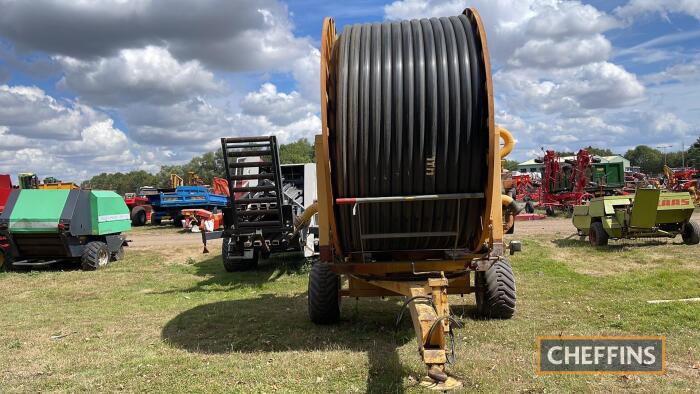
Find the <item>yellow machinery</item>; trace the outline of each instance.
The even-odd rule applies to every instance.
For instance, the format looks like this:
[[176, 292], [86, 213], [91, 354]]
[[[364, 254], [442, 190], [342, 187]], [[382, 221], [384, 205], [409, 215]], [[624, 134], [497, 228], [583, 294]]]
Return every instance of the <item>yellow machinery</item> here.
[[171, 174], [170, 177], [170, 182], [171, 188], [176, 188], [184, 185], [184, 182], [182, 178], [176, 174]]
[[194, 172], [190, 171], [189, 173], [188, 171], [188, 185], [193, 186], [201, 186], [205, 184], [205, 181], [199, 175]]
[[316, 324], [330, 324], [339, 321], [342, 297], [404, 296], [415, 330], [421, 356], [427, 368], [426, 386], [437, 389], [449, 389], [461, 386], [444, 368], [454, 358], [447, 345], [458, 322], [450, 313], [448, 294], [476, 294], [477, 308], [484, 317], [510, 318], [515, 310], [515, 280], [505, 254], [521, 250], [518, 242], [505, 243], [503, 207], [512, 204], [512, 199], [502, 197], [501, 161], [512, 149], [514, 141], [511, 134], [495, 125], [489, 56], [483, 24], [475, 9], [467, 9], [461, 16], [349, 26], [338, 36], [333, 18], [325, 18], [321, 42], [321, 99], [322, 133], [314, 138], [317, 170], [320, 261], [313, 265], [309, 281], [309, 315]]
[[38, 189], [78, 189], [81, 187], [80, 186], [74, 183], [70, 182], [56, 182], [54, 183], [45, 183], [38, 185]]

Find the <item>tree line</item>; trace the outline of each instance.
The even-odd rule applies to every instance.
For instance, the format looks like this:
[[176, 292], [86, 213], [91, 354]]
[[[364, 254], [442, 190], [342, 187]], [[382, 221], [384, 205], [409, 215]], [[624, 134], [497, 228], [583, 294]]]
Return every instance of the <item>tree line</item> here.
[[[106, 190], [113, 190], [120, 194], [135, 192], [140, 186], [152, 186], [160, 188], [170, 187], [171, 174], [175, 174], [187, 181], [190, 171], [203, 179], [206, 183], [210, 183], [214, 177], [225, 178], [225, 170], [222, 149], [216, 151], [204, 153], [203, 155], [192, 158], [188, 163], [180, 165], [167, 165], [161, 166], [159, 171], [155, 174], [142, 170], [131, 171], [124, 173], [120, 172], [114, 173], [102, 173], [82, 182], [81, 187]], [[281, 144], [279, 148], [281, 164], [306, 163], [314, 162], [314, 149], [307, 139], [301, 139], [293, 143]]]

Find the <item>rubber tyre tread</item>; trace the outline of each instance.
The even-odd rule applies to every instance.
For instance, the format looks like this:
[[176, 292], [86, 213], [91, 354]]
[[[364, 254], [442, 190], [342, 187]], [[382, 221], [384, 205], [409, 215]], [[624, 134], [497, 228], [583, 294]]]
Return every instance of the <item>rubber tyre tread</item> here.
[[482, 300], [477, 305], [479, 314], [483, 317], [494, 319], [509, 319], [514, 315], [516, 308], [516, 291], [515, 278], [510, 265], [506, 260], [499, 260], [491, 266], [489, 270], [484, 273], [484, 283], [485, 287]]
[[100, 268], [99, 256], [102, 250], [103, 251], [109, 254], [106, 243], [99, 241], [92, 241], [87, 244], [83, 253], [81, 257], [81, 266], [82, 270], [88, 271], [92, 271]]
[[[608, 245], [609, 236], [603, 227], [602, 222], [595, 222], [591, 224], [589, 232], [589, 241], [592, 246], [604, 246]], [[590, 234], [594, 234], [595, 238], [591, 238]]]
[[316, 324], [332, 324], [337, 323], [340, 319], [340, 307], [341, 303], [340, 296], [340, 277], [332, 271], [329, 264], [323, 263], [316, 263], [312, 267], [309, 277], [308, 290], [308, 306], [309, 316], [312, 322]]
[[530, 201], [527, 201], [525, 205], [525, 212], [529, 214], [531, 214], [535, 212], [534, 204]]
[[140, 206], [137, 206], [132, 209], [131, 214], [131, 220], [132, 226], [141, 226], [145, 225], [147, 220], [147, 216], [146, 212], [144, 208]]
[[685, 224], [684, 229], [682, 236], [683, 242], [688, 245], [695, 245], [700, 243], [700, 226], [696, 221], [690, 220]]

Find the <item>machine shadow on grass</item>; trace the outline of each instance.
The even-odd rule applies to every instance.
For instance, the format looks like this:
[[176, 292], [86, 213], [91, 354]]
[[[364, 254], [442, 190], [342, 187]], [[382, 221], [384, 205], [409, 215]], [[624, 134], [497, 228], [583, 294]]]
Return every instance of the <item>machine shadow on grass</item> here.
[[598, 251], [609, 252], [617, 252], [622, 251], [629, 247], [651, 247], [669, 244], [682, 244], [666, 238], [663, 239], [627, 240], [610, 241], [611, 243], [605, 246], [592, 247], [587, 238], [580, 240], [578, 235], [574, 235], [563, 239], [555, 239], [550, 242], [561, 248], [593, 248]]
[[310, 262], [299, 254], [285, 254], [265, 259], [260, 259], [258, 268], [250, 271], [232, 272], [227, 272], [224, 268], [221, 255], [215, 255], [210, 258], [194, 263], [196, 270], [195, 275], [205, 278], [192, 287], [187, 289], [168, 291], [171, 292], [196, 292], [229, 291], [241, 288], [262, 288], [264, 284], [276, 281], [283, 276], [305, 274], [310, 268]]
[[195, 307], [180, 314], [167, 323], [162, 331], [162, 338], [171, 346], [191, 352], [209, 354], [282, 352], [291, 351], [322, 351], [347, 350], [366, 353], [368, 357], [367, 392], [403, 392], [403, 379], [412, 372], [401, 365], [397, 351], [398, 347], [415, 340], [409, 318], [404, 320], [398, 332], [394, 333], [394, 319], [398, 310], [396, 303], [375, 299], [362, 301], [362, 317], [352, 314], [353, 302], [346, 304], [343, 312], [346, 317], [339, 325], [317, 326], [311, 323], [307, 314], [307, 299], [304, 293], [288, 297], [269, 294], [264, 294], [256, 298], [216, 302]]

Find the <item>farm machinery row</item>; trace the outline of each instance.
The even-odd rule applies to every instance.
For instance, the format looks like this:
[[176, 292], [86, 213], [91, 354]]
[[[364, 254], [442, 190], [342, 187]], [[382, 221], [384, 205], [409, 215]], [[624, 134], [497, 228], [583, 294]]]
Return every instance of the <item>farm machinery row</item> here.
[[580, 149], [573, 159], [562, 160], [554, 150], [547, 150], [541, 159], [535, 160], [545, 165], [540, 178], [536, 178], [531, 174], [512, 175], [508, 181], [511, 196], [516, 200], [526, 202], [525, 211], [532, 214], [535, 208], [543, 208], [548, 215], [553, 215], [556, 210], [561, 210], [571, 214], [574, 206], [580, 205], [595, 196], [623, 194], [624, 178], [624, 169], [622, 163], [601, 163], [600, 159], [592, 155], [585, 149]]

